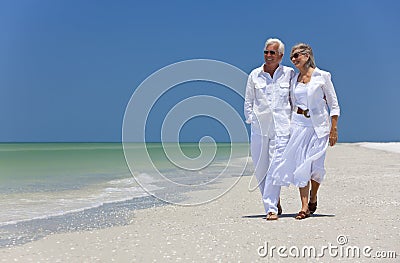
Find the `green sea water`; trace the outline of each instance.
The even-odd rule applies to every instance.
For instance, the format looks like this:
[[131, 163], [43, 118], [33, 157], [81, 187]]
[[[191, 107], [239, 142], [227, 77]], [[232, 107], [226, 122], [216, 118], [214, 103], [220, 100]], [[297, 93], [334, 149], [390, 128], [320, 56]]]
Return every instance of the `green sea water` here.
[[129, 171], [125, 162], [121, 144], [110, 143], [34, 143], [19, 143], [17, 144], [0, 144], [0, 193], [32, 191], [61, 190], [71, 188], [75, 188], [102, 180], [123, 178], [129, 175]]
[[[204, 175], [208, 178], [217, 176], [222, 165], [232, 155], [230, 143], [216, 143], [216, 153], [210, 165], [200, 171], [191, 171], [183, 170], [171, 162], [160, 143], [147, 143], [145, 153], [138, 144], [132, 143], [123, 145], [119, 143], [2, 143], [0, 147], [0, 193], [2, 197], [0, 201], [0, 225], [7, 225], [39, 218], [48, 218], [86, 209], [146, 196], [151, 192], [161, 190], [165, 192], [169, 186], [154, 176], [155, 169], [172, 178], [184, 178], [186, 182], [198, 182]], [[189, 160], [195, 159], [202, 154], [197, 143], [182, 143], [179, 148]], [[239, 153], [235, 153], [235, 158], [239, 160], [236, 165], [241, 166], [240, 158], [248, 157], [248, 144], [238, 144]], [[147, 189], [143, 189], [137, 182], [146, 182]], [[133, 165], [127, 166], [126, 156], [133, 161]], [[130, 154], [124, 156], [124, 147]], [[150, 157], [152, 163], [151, 168], [147, 162]]]

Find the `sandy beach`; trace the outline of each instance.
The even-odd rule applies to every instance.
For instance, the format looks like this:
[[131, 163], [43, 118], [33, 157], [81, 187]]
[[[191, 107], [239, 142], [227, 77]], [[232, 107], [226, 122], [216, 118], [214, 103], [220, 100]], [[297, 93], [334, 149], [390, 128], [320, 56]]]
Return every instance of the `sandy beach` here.
[[[365, 148], [358, 144], [339, 144], [333, 148], [328, 149], [326, 164], [327, 174], [318, 194], [318, 208], [315, 215], [299, 222], [293, 218], [300, 208], [299, 192], [295, 187], [283, 188], [281, 195], [283, 214], [277, 221], [266, 221], [259, 191], [249, 192], [248, 187], [251, 176], [245, 176], [228, 192], [220, 198], [207, 204], [196, 206], [182, 206], [170, 205], [134, 211], [130, 225], [118, 226], [97, 230], [55, 234], [23, 245], [0, 249], [0, 262], [277, 262], [321, 262], [350, 261], [363, 262], [373, 262], [378, 257], [393, 257], [389, 252], [397, 252], [397, 259], [381, 259], [380, 262], [398, 262], [400, 257], [400, 193], [398, 189], [400, 182], [400, 153]], [[295, 254], [301, 251], [305, 247], [314, 247], [317, 253], [310, 257]], [[346, 252], [350, 246], [361, 250], [361, 256]], [[206, 194], [201, 191], [192, 194]], [[225, 184], [233, 183], [227, 179]]]

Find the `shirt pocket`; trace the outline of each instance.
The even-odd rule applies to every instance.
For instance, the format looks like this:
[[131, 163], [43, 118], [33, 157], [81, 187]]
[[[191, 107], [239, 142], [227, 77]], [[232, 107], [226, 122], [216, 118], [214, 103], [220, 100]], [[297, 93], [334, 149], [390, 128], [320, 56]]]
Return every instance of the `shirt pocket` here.
[[266, 86], [265, 84], [255, 83], [255, 97], [259, 99], [265, 99], [265, 94]]
[[290, 84], [286, 82], [281, 82], [283, 83], [279, 83], [277, 91], [278, 91], [276, 95], [275, 106], [276, 109], [285, 109], [289, 107], [290, 109], [289, 96], [289, 90]]
[[288, 96], [289, 94], [289, 90], [290, 84], [288, 83], [280, 83], [279, 86], [280, 87], [279, 92], [281, 96]]

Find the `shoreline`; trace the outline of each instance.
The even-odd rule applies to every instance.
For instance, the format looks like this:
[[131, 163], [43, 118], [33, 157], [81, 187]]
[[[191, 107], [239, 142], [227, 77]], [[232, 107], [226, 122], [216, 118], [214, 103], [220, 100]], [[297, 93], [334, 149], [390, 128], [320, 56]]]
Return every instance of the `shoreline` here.
[[19, 246], [40, 240], [51, 235], [69, 233], [92, 230], [101, 229], [118, 226], [128, 225], [131, 221], [136, 211], [142, 209], [158, 206], [168, 205], [152, 196], [136, 197], [129, 200], [105, 203], [97, 207], [90, 208], [75, 212], [70, 212], [65, 214], [41, 218], [30, 219], [6, 225], [0, 226], [0, 233], [2, 237], [0, 240], [0, 249], [7, 248], [15, 246]]
[[[298, 221], [293, 218], [300, 207], [297, 188], [291, 187], [283, 187], [281, 192], [283, 215], [275, 222], [266, 222], [259, 191], [249, 192], [247, 187], [252, 176], [243, 176], [233, 188], [221, 197], [209, 203], [197, 206], [186, 206], [168, 205], [135, 210], [130, 223], [122, 226], [115, 226], [98, 229], [48, 235], [41, 239], [21, 245], [0, 249], [0, 258], [4, 262], [13, 260], [51, 262], [57, 261], [80, 262], [84, 261], [119, 262], [175, 261], [179, 262], [194, 261], [199, 262], [222, 261], [264, 262], [268, 260], [291, 262], [291, 258], [281, 258], [276, 254], [263, 257], [259, 255], [259, 248], [264, 246], [314, 246], [318, 248], [330, 244], [337, 245], [339, 235], [346, 237], [348, 246], [369, 246], [375, 251], [395, 251], [400, 243], [400, 195], [396, 186], [400, 184], [400, 154], [365, 148], [355, 144], [340, 144], [328, 149], [326, 163], [327, 176], [320, 189], [318, 197], [318, 208], [315, 215], [307, 219]], [[369, 262], [373, 259], [361, 257], [356, 260], [362, 262]], [[331, 255], [325, 255], [322, 261], [332, 261]], [[301, 262], [309, 262], [310, 258], [295, 258]], [[189, 194], [204, 194], [212, 188]], [[225, 179], [224, 184], [229, 185], [231, 179]], [[400, 259], [400, 250], [396, 253]], [[352, 259], [339, 258], [344, 261]]]
[[[21, 143], [2, 145], [1, 150], [3, 162], [9, 165], [1, 165], [0, 174], [1, 187], [0, 192], [4, 194], [0, 206], [4, 212], [1, 216], [0, 231], [0, 247], [4, 247], [23, 244], [43, 237], [50, 234], [70, 232], [88, 229], [95, 229], [128, 224], [131, 216], [135, 210], [147, 207], [165, 205], [162, 201], [150, 195], [155, 194], [171, 202], [185, 200], [187, 189], [182, 189], [177, 193], [175, 188], [170, 188], [165, 185], [165, 179], [152, 176], [145, 173], [136, 173], [134, 178], [127, 167], [122, 149], [122, 144], [111, 143], [105, 144], [93, 143]], [[191, 174], [178, 173], [173, 169], [167, 170], [161, 165], [169, 179], [181, 178], [186, 183], [194, 185], [199, 178]], [[189, 153], [198, 150], [192, 143], [185, 144], [185, 148]], [[152, 148], [157, 156], [162, 147], [161, 143], [154, 143]], [[204, 174], [206, 178], [209, 173], [212, 177], [216, 172], [212, 170]], [[206, 186], [193, 188], [200, 188], [215, 187], [210, 182]], [[234, 161], [241, 166], [242, 160], [238, 159]], [[227, 148], [223, 142], [218, 147]], [[218, 162], [225, 163], [216, 158], [218, 168]]]

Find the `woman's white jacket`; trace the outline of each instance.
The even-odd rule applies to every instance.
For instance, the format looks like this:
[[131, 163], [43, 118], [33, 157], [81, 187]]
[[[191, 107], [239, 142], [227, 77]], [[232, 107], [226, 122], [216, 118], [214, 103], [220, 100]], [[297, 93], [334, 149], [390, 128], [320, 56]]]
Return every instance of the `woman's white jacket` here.
[[[318, 138], [321, 138], [329, 134], [331, 126], [330, 116], [340, 115], [340, 109], [337, 98], [335, 90], [333, 84], [331, 80], [331, 74], [318, 68], [315, 68], [312, 75], [311, 80], [307, 85], [307, 100], [309, 109], [309, 113], [313, 126]], [[291, 84], [290, 93], [292, 101], [294, 101], [294, 89], [297, 83], [299, 73], [297, 73], [295, 77], [292, 79]], [[295, 107], [294, 103], [291, 104]]]

